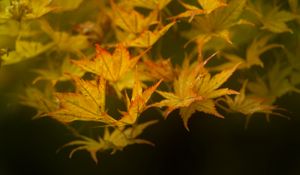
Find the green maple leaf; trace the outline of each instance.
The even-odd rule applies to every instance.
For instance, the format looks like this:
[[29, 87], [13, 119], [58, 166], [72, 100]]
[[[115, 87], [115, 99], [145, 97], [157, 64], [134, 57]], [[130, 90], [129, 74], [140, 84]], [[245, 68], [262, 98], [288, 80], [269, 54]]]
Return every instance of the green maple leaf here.
[[248, 9], [254, 14], [255, 14], [258, 19], [262, 25], [261, 28], [262, 29], [268, 30], [274, 33], [293, 32], [288, 26], [287, 23], [288, 22], [293, 20], [296, 19], [296, 15], [290, 12], [285, 10], [281, 10], [279, 6], [271, 6], [267, 4], [263, 4], [261, 1], [257, 1], [256, 4], [250, 4]]

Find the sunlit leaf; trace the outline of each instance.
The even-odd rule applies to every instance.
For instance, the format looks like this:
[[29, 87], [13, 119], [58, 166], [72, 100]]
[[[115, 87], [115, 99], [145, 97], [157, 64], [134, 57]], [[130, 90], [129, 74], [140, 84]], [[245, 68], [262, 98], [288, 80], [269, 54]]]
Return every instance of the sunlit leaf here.
[[[111, 82], [113, 84], [117, 84], [119, 80], [120, 81], [124, 82], [122, 78], [127, 77], [127, 74], [131, 72], [133, 68], [137, 63], [138, 60], [140, 59], [141, 55], [135, 57], [131, 57], [128, 50], [121, 44], [119, 44], [114, 51], [112, 55], [106, 50], [97, 45], [96, 50], [96, 57], [90, 60], [83, 60], [75, 61], [73, 62], [84, 70], [88, 72], [91, 72], [95, 74], [103, 77], [107, 80]], [[119, 83], [119, 87], [126, 87], [128, 86], [123, 84], [122, 86], [121, 86]], [[123, 89], [119, 89], [120, 92]]]
[[141, 113], [148, 108], [148, 107], [147, 103], [151, 96], [154, 92], [161, 82], [161, 81], [158, 82], [152, 86], [148, 88], [143, 91], [141, 82], [139, 81], [137, 77], [136, 76], [135, 84], [132, 90], [132, 95], [130, 101], [129, 98], [126, 94], [126, 102], [127, 110], [126, 112], [122, 112], [123, 115], [119, 122], [122, 122], [128, 124], [132, 124], [136, 123], [137, 120]]
[[60, 108], [57, 110], [49, 113], [49, 117], [50, 116], [64, 123], [68, 123], [76, 120], [89, 121], [95, 121], [102, 122], [109, 125], [116, 124], [116, 120], [110, 116], [106, 113], [105, 104], [105, 91], [106, 81], [102, 78], [96, 81], [87, 81], [74, 77], [74, 79], [78, 92], [72, 93], [71, 92], [67, 93], [56, 93], [55, 95], [59, 102]]
[[168, 92], [156, 91], [165, 98], [161, 101], [153, 105], [160, 107], [166, 106], [167, 108], [164, 115], [166, 118], [169, 113], [178, 108], [180, 108], [180, 113], [185, 126], [188, 131], [188, 121], [193, 113], [197, 111], [206, 113], [214, 115], [218, 117], [223, 118], [223, 116], [217, 112], [213, 99], [229, 94], [235, 94], [238, 92], [225, 88], [219, 88], [225, 82], [226, 82], [236, 69], [238, 65], [236, 65], [232, 68], [221, 72], [212, 77], [204, 68], [202, 63], [191, 66], [186, 65], [181, 71], [178, 78], [174, 80], [174, 93]]

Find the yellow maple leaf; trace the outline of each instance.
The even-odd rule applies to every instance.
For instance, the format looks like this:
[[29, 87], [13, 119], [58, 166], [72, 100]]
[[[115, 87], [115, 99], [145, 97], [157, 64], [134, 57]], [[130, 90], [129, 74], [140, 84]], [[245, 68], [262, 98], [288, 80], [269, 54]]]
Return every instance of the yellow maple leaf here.
[[190, 39], [187, 44], [194, 40], [199, 46], [199, 52], [202, 52], [203, 45], [207, 43], [214, 38], [219, 38], [224, 39], [227, 43], [232, 44], [231, 37], [232, 34], [231, 27], [238, 25], [247, 23], [246, 21], [241, 19], [240, 17], [246, 4], [246, 0], [232, 0], [223, 8], [215, 10], [210, 13], [206, 15], [196, 16], [192, 22], [193, 29], [183, 34]]
[[146, 67], [146, 71], [145, 69], [146, 74], [154, 79], [158, 80], [162, 79], [166, 82], [171, 82], [174, 80], [175, 74], [175, 68], [173, 68], [172, 64], [170, 60], [171, 59], [162, 59], [155, 61], [155, 62], [150, 59], [147, 59], [143, 61], [143, 62]]
[[69, 157], [71, 158], [75, 152], [82, 150], [85, 150], [89, 152], [92, 158], [96, 163], [98, 162], [97, 153], [98, 152], [100, 152], [108, 150], [112, 150], [112, 154], [119, 150], [121, 151], [123, 148], [129, 145], [134, 144], [148, 144], [153, 145], [152, 143], [146, 140], [137, 138], [144, 130], [145, 129], [151, 125], [152, 125], [157, 122], [156, 120], [152, 120], [141, 124], [137, 124], [131, 127], [124, 129], [126, 128], [120, 128], [114, 129], [111, 133], [107, 127], [104, 132], [104, 136], [101, 138], [100, 136], [97, 141], [93, 139], [85, 136], [81, 136], [81, 139], [70, 142], [63, 146], [64, 147], [74, 146], [78, 146], [70, 152]]
[[151, 46], [154, 44], [176, 23], [174, 22], [172, 22], [168, 24], [167, 25], [160, 29], [155, 29], [157, 30], [153, 31], [148, 30], [144, 31], [140, 34], [135, 37], [134, 38], [124, 42], [122, 43], [128, 47], [146, 48], [152, 47]]
[[175, 109], [180, 108], [180, 113], [183, 120], [186, 128], [188, 131], [188, 121], [192, 114], [196, 111], [198, 111], [214, 115], [218, 117], [223, 118], [223, 116], [217, 112], [213, 99], [229, 94], [235, 94], [238, 92], [225, 88], [219, 88], [232, 74], [236, 69], [237, 65], [230, 69], [221, 72], [212, 77], [204, 68], [204, 64], [200, 62], [200, 63], [189, 65], [185, 63], [185, 65], [181, 71], [178, 78], [174, 82], [173, 89], [174, 87], [174, 93], [169, 92], [157, 91], [160, 95], [162, 95], [165, 99], [153, 105], [160, 107], [166, 106], [168, 107], [164, 113], [164, 116], [167, 117], [169, 113]]
[[123, 115], [121, 119], [119, 121], [126, 124], [132, 124], [136, 123], [137, 120], [141, 113], [149, 107], [149, 105], [147, 105], [147, 103], [151, 96], [157, 88], [161, 82], [163, 80], [161, 80], [152, 86], [148, 88], [143, 91], [142, 87], [142, 83], [141, 83], [136, 75], [134, 87], [133, 87], [131, 99], [130, 100], [126, 93], [125, 99], [126, 98], [127, 111], [125, 112], [121, 112]]
[[103, 78], [99, 78], [99, 80], [95, 81], [86, 81], [79, 78], [73, 77], [73, 79], [76, 85], [77, 92], [73, 93], [69, 92], [70, 93], [56, 93], [55, 96], [57, 97], [60, 107], [58, 110], [49, 113], [49, 117], [50, 116], [64, 123], [69, 123], [76, 120], [87, 121], [95, 121], [102, 122], [109, 125], [115, 124], [118, 122], [106, 113], [105, 108], [105, 90], [106, 82]]
[[287, 23], [298, 18], [297, 15], [290, 12], [286, 10], [280, 8], [280, 5], [274, 4], [272, 5], [264, 3], [261, 1], [257, 1], [253, 3], [249, 3], [249, 8], [248, 6], [249, 11], [253, 13], [257, 18], [261, 24], [261, 29], [270, 31], [274, 33], [279, 33], [288, 32], [292, 33], [294, 31], [288, 27]]
[[[112, 54], [98, 45], [96, 45], [96, 55], [93, 59], [89, 60], [83, 60], [75, 61], [73, 62], [84, 70], [88, 72], [90, 72], [102, 77], [114, 84], [118, 83], [118, 81], [123, 81], [124, 76], [125, 77], [129, 77], [126, 75], [131, 72], [133, 67], [134, 67], [140, 58], [144, 53], [138, 56], [132, 58], [129, 52], [124, 46], [124, 45], [119, 44], [116, 48]], [[123, 89], [118, 89], [118, 91], [122, 90]], [[121, 87], [125, 87], [127, 86], [123, 86]]]
[[198, 0], [198, 3], [201, 5], [202, 9], [196, 6], [185, 3], [181, 1], [178, 2], [187, 10], [174, 17], [175, 19], [178, 18], [182, 18], [189, 17], [189, 22], [191, 22], [196, 15], [206, 14], [210, 14], [211, 13], [215, 10], [221, 7], [227, 6], [227, 4], [221, 0]]
[[238, 112], [244, 114], [246, 117], [245, 129], [248, 126], [251, 116], [256, 113], [261, 113], [266, 114], [267, 119], [269, 120], [268, 118], [271, 114], [280, 116], [285, 117], [287, 117], [277, 112], [274, 111], [279, 108], [275, 107], [277, 106], [270, 105], [265, 103], [267, 99], [259, 98], [254, 96], [248, 95], [246, 95], [246, 91], [247, 81], [244, 81], [244, 82], [241, 89], [240, 88], [239, 94], [232, 98], [228, 96], [219, 100], [220, 101], [224, 102], [228, 107], [222, 107], [228, 112]]
[[213, 11], [221, 7], [227, 6], [227, 4], [222, 0], [198, 0], [198, 2], [204, 10], [206, 14], [210, 14]]
[[161, 10], [171, 2], [171, 0], [125, 0], [124, 3], [124, 5], [136, 7], [142, 7], [147, 9], [156, 10]]
[[124, 31], [128, 36], [128, 33], [138, 34], [146, 30], [152, 25], [158, 22], [157, 19], [157, 11], [153, 11], [146, 17], [140, 13], [133, 9], [128, 10], [123, 9], [114, 3], [112, 1], [113, 17], [113, 22], [116, 27], [118, 27]]
[[212, 69], [217, 70], [221, 70], [232, 67], [232, 66], [238, 64], [236, 63], [241, 63], [238, 68], [240, 69], [244, 69], [249, 68], [256, 65], [261, 67], [265, 66], [264, 65], [261, 59], [261, 55], [271, 49], [279, 47], [283, 47], [282, 45], [274, 43], [272, 44], [268, 44], [268, 43], [271, 38], [269, 35], [254, 39], [252, 43], [250, 44], [246, 50], [246, 52], [245, 59], [237, 55], [226, 53], [223, 54], [224, 58], [228, 61], [227, 62], [221, 65], [217, 66]]

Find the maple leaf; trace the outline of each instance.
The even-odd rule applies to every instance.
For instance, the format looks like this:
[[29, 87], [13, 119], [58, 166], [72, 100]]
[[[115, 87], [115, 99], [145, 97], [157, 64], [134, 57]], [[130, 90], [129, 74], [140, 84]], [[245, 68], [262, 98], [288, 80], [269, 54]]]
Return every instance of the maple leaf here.
[[89, 152], [93, 160], [97, 163], [98, 161], [97, 156], [97, 152], [102, 152], [108, 150], [112, 150], [112, 154], [119, 150], [121, 151], [123, 148], [129, 145], [134, 144], [148, 144], [153, 145], [152, 143], [146, 140], [136, 138], [145, 130], [143, 129], [145, 129], [151, 125], [152, 125], [158, 121], [154, 120], [153, 121], [149, 121], [141, 124], [137, 124], [131, 127], [124, 129], [121, 128], [115, 129], [111, 132], [110, 132], [107, 127], [104, 132], [104, 136], [101, 138], [100, 136], [98, 140], [95, 140], [85, 136], [81, 136], [81, 140], [77, 140], [70, 142], [63, 146], [64, 147], [73, 146], [77, 146], [79, 147], [75, 148], [70, 152], [69, 157], [71, 158], [74, 153], [81, 150], [85, 150]]
[[198, 2], [205, 11], [207, 15], [208, 14], [217, 9], [218, 8], [223, 7], [228, 5], [222, 0], [198, 0]]
[[169, 113], [178, 108], [180, 108], [180, 113], [183, 120], [185, 128], [188, 130], [188, 121], [193, 113], [196, 111], [202, 112], [214, 115], [218, 117], [223, 118], [223, 116], [217, 112], [213, 99], [229, 94], [236, 94], [236, 92], [227, 88], [219, 88], [232, 74], [236, 69], [237, 65], [230, 69], [221, 72], [212, 77], [203, 67], [206, 64], [200, 63], [191, 66], [190, 67], [188, 63], [184, 63], [184, 66], [181, 71], [177, 79], [174, 80], [174, 93], [169, 92], [157, 91], [157, 92], [166, 99], [154, 104], [154, 106], [161, 107], [166, 106], [168, 107], [164, 113], [164, 116], [167, 117]]
[[158, 0], [160, 1], [156, 0], [125, 0], [124, 3], [124, 5], [136, 7], [142, 7], [147, 9], [156, 10], [161, 10], [171, 2], [171, 0]]
[[221, 7], [228, 5], [221, 0], [198, 0], [198, 3], [201, 5], [202, 9], [196, 6], [192, 5], [190, 5], [181, 1], [179, 1], [182, 6], [186, 9], [187, 9], [185, 12], [181, 13], [173, 18], [177, 19], [175, 18], [181, 18], [190, 17], [189, 22], [191, 22], [196, 15], [207, 14], [209, 14], [215, 10]]
[[165, 119], [172, 111], [178, 108], [185, 107], [189, 106], [192, 102], [203, 99], [203, 97], [197, 94], [194, 90], [196, 81], [197, 81], [197, 77], [205, 71], [202, 67], [193, 65], [194, 66], [189, 66], [188, 60], [186, 60], [183, 67], [180, 71], [179, 76], [175, 78], [173, 85], [174, 93], [170, 92], [158, 91], [156, 92], [165, 98], [165, 99], [157, 103], [153, 104], [153, 106], [161, 107], [165, 106], [169, 107], [165, 110], [164, 114]]
[[33, 71], [39, 75], [39, 76], [34, 79], [33, 82], [34, 84], [41, 80], [47, 80], [51, 81], [52, 85], [54, 85], [58, 82], [56, 81], [65, 81], [70, 79], [71, 78], [70, 76], [74, 77], [79, 77], [83, 76], [85, 72], [77, 66], [71, 63], [71, 61], [69, 58], [65, 58], [59, 65], [52, 63], [54, 62], [50, 62], [46, 65], [48, 65], [48, 68], [46, 69], [37, 69]]
[[[210, 13], [210, 14], [202, 16], [196, 16], [192, 22], [193, 29], [188, 32], [182, 33], [189, 38], [191, 38], [189, 42], [194, 41], [198, 44], [200, 44], [199, 48], [202, 49], [204, 44], [211, 40], [215, 37], [224, 39], [227, 43], [232, 44], [232, 42], [230, 38], [231, 32], [229, 29], [234, 26], [242, 24], [240, 17], [246, 4], [246, 0], [231, 0], [226, 7], [215, 10]], [[198, 51], [201, 52], [201, 50]]]
[[161, 80], [152, 86], [148, 88], [143, 91], [142, 87], [142, 83], [141, 83], [136, 75], [134, 87], [133, 87], [131, 99], [130, 100], [126, 93], [126, 97], [125, 95], [126, 100], [127, 112], [120, 112], [122, 113], [122, 117], [119, 121], [123, 123], [129, 124], [133, 124], [136, 123], [137, 120], [141, 113], [149, 107], [149, 106], [145, 104], [147, 103], [153, 93], [159, 85], [160, 84], [162, 80]]
[[262, 54], [271, 49], [279, 47], [283, 47], [282, 45], [274, 43], [275, 44], [268, 44], [268, 41], [272, 38], [270, 37], [272, 36], [269, 35], [254, 39], [252, 43], [250, 44], [246, 50], [246, 52], [245, 59], [237, 55], [228, 53], [224, 53], [223, 55], [227, 62], [221, 65], [214, 67], [213, 70], [221, 70], [232, 67], [238, 63], [241, 63], [239, 67], [239, 69], [243, 69], [253, 67], [251, 66], [257, 65], [261, 67], [265, 66], [264, 65], [260, 57]]
[[157, 12], [153, 11], [146, 17], [140, 13], [133, 9], [128, 10], [122, 9], [119, 6], [112, 2], [113, 16], [113, 20], [114, 24], [121, 29], [128, 35], [128, 33], [138, 34], [146, 30], [152, 25], [156, 23], [157, 23]]
[[284, 65], [281, 61], [276, 61], [274, 65], [272, 66], [270, 70], [268, 70], [266, 75], [262, 77], [257, 77], [256, 81], [249, 82], [247, 87], [252, 93], [261, 98], [266, 99], [267, 103], [270, 104], [274, 103], [276, 99], [280, 97], [289, 92], [300, 92], [300, 90], [295, 87], [292, 83], [290, 79], [293, 74], [293, 68], [289, 66]]
[[5, 65], [14, 64], [28, 59], [33, 58], [45, 52], [54, 46], [54, 43], [50, 42], [50, 43], [45, 44], [38, 42], [33, 41], [17, 40], [15, 44], [15, 50], [10, 52], [7, 54], [1, 56], [1, 58], [3, 61], [3, 65]]
[[251, 116], [256, 113], [261, 113], [266, 114], [267, 120], [269, 116], [269, 115], [273, 114], [274, 115], [278, 115], [284, 117], [286, 117], [285, 116], [281, 114], [274, 111], [274, 110], [279, 109], [275, 106], [264, 103], [267, 101], [265, 99], [256, 97], [254, 96], [246, 96], [246, 91], [247, 81], [244, 81], [244, 82], [241, 89], [240, 88], [239, 94], [232, 98], [228, 96], [225, 96], [225, 98], [219, 100], [224, 102], [228, 107], [227, 109], [223, 108], [229, 112], [238, 112], [243, 114], [247, 116], [245, 126], [246, 129], [248, 125], [251, 117]]
[[49, 84], [45, 84], [47, 85], [42, 89], [35, 87], [27, 87], [22, 94], [22, 95], [19, 96], [20, 102], [22, 104], [26, 106], [32, 107], [36, 109], [37, 111], [36, 115], [33, 118], [43, 117], [44, 116], [48, 113], [50, 112], [58, 109], [58, 105], [53, 95], [54, 91], [53, 86]]
[[155, 62], [150, 59], [148, 59], [143, 61], [144, 65], [145, 63], [147, 73], [146, 74], [154, 79], [158, 80], [162, 79], [166, 82], [172, 82], [174, 79], [176, 73], [174, 69], [170, 60], [171, 59], [160, 59]]
[[172, 22], [160, 29], [157, 29], [153, 31], [148, 30], [144, 31], [139, 35], [138, 35], [132, 39], [128, 40], [122, 43], [128, 47], [146, 48], [148, 48], [152, 46], [154, 44], [176, 23], [174, 22]]
[[73, 77], [78, 92], [72, 93], [71, 92], [67, 93], [56, 93], [55, 95], [59, 102], [60, 108], [57, 110], [49, 113], [48, 115], [64, 123], [68, 123], [72, 122], [76, 120], [89, 121], [95, 121], [102, 122], [109, 125], [113, 125], [117, 124], [117, 121], [106, 113], [105, 108], [105, 90], [106, 82], [103, 78], [99, 78], [99, 80], [95, 81], [89, 81], [83, 80], [79, 78]]
[[18, 21], [30, 19], [35, 19], [40, 17], [46, 14], [55, 9], [52, 5], [51, 7], [51, 1], [45, 0], [23, 0], [21, 1], [17, 0], [14, 0], [10, 1], [6, 1], [9, 3], [4, 3], [0, 5], [4, 5], [1, 10], [0, 14], [1, 18], [8, 19], [13, 19]]
[[81, 54], [80, 51], [87, 48], [89, 45], [88, 39], [87, 36], [79, 34], [80, 35], [72, 35], [66, 32], [63, 32], [54, 30], [46, 20], [39, 20], [41, 28], [46, 34], [48, 34], [56, 45], [59, 50], [78, 54], [80, 55]]
[[[74, 61], [75, 64], [80, 67], [84, 70], [88, 72], [90, 72], [103, 77], [107, 80], [114, 84], [119, 82], [117, 81], [123, 81], [124, 77], [128, 79], [127, 74], [131, 72], [133, 67], [135, 66], [143, 53], [140, 55], [136, 57], [131, 57], [128, 50], [121, 44], [118, 44], [112, 55], [106, 50], [102, 48], [98, 45], [96, 45], [96, 57], [90, 60], [84, 60]], [[123, 89], [118, 89], [119, 92]], [[127, 86], [122, 86], [125, 87]]]
[[261, 29], [269, 30], [270, 31], [274, 33], [293, 32], [287, 25], [286, 23], [295, 19], [296, 19], [296, 15], [295, 15], [290, 12], [285, 10], [281, 10], [280, 7], [275, 5], [271, 6], [267, 4], [261, 4], [263, 3], [259, 1], [255, 3], [257, 4], [249, 4], [249, 8], [248, 8], [258, 19], [262, 25]]

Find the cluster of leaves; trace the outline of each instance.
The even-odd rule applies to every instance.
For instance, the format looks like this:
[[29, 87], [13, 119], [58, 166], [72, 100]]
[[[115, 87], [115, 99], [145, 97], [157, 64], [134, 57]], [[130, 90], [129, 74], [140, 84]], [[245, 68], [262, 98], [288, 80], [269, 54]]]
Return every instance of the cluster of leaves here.
[[[36, 74], [27, 82], [33, 82], [19, 96], [20, 103], [37, 109], [36, 118], [48, 116], [72, 128], [72, 123], [78, 121], [82, 123], [96, 122], [104, 133], [96, 139], [74, 132], [79, 139], [64, 145], [75, 147], [70, 155], [79, 150], [87, 150], [97, 163], [97, 152], [112, 150], [112, 153], [132, 144], [153, 144], [139, 137], [147, 127], [158, 121], [150, 119], [142, 119], [142, 113], [151, 107], [162, 110], [163, 117], [167, 118], [172, 111], [178, 109], [185, 128], [189, 131], [189, 120], [196, 111], [224, 119], [231, 111], [246, 116], [248, 122], [250, 117], [258, 113], [263, 113], [268, 117], [272, 115], [284, 116], [274, 104], [278, 98], [290, 92], [300, 92], [297, 87], [300, 83], [299, 46], [300, 33], [299, 26], [299, 5], [297, 0], [290, 0], [284, 4], [276, 1], [248, 0], [200, 0], [194, 1], [160, 0], [112, 0], [108, 1], [56, 0], [1, 0], [0, 5], [0, 52], [2, 67], [8, 69], [11, 65], [29, 63], [31, 73]], [[177, 36], [177, 42], [167, 43], [168, 47], [182, 47], [183, 57], [164, 59], [170, 55], [165, 53], [168, 36]], [[239, 92], [228, 87], [233, 83], [243, 86]], [[161, 96], [159, 99], [151, 97], [155, 92]], [[231, 78], [233, 74], [239, 75]], [[222, 85], [228, 81], [227, 85]]]

